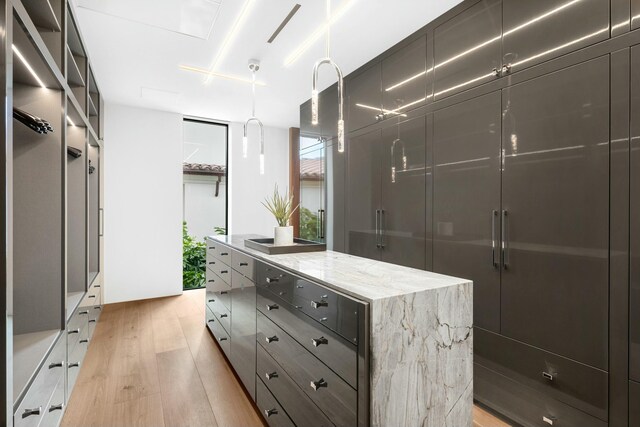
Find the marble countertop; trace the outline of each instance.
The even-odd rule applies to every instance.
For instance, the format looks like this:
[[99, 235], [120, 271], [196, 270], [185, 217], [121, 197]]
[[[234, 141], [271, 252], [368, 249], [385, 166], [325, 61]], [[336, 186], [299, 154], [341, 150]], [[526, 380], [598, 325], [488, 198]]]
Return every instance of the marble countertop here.
[[472, 282], [468, 280], [364, 258], [328, 250], [326, 251], [275, 255], [269, 255], [244, 246], [244, 239], [266, 237], [257, 235], [232, 235], [228, 236], [212, 236], [208, 238], [221, 242], [261, 260], [284, 268], [309, 279], [318, 281], [331, 288], [360, 300], [371, 302], [383, 299], [454, 286]]

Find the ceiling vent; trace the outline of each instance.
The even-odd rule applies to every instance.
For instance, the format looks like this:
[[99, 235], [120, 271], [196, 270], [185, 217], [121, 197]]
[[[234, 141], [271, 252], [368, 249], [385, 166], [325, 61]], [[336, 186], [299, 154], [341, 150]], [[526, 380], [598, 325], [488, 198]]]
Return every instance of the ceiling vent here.
[[300, 4], [295, 4], [291, 11], [288, 14], [280, 24], [268, 40], [267, 43], [272, 43], [297, 12], [301, 6]]

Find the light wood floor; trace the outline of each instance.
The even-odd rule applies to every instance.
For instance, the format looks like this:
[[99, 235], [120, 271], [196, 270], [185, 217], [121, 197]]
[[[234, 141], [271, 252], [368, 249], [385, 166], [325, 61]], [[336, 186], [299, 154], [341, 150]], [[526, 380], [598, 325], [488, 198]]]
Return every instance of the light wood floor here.
[[[204, 324], [204, 290], [186, 291], [182, 296], [106, 305], [103, 311], [62, 422], [63, 427], [125, 426], [174, 427], [188, 426], [199, 427], [263, 427], [263, 422], [237, 381], [220, 350], [209, 334]], [[474, 406], [474, 427], [510, 427], [479, 408]]]

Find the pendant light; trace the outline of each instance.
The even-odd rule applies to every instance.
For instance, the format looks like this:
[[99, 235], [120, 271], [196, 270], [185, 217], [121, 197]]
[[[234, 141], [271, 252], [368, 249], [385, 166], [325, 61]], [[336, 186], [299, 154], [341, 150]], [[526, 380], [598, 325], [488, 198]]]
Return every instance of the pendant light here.
[[344, 152], [344, 129], [343, 110], [344, 106], [343, 95], [343, 76], [340, 69], [330, 56], [330, 41], [331, 13], [330, 15], [331, 0], [326, 0], [327, 25], [326, 56], [318, 60], [313, 67], [312, 86], [312, 125], [318, 125], [318, 106], [319, 102], [318, 97], [317, 81], [319, 68], [324, 64], [328, 64], [332, 66], [336, 72], [338, 80], [339, 113], [338, 120], [338, 150], [340, 153]]
[[264, 128], [262, 122], [255, 116], [255, 95], [256, 73], [260, 69], [259, 61], [252, 58], [249, 62], [248, 66], [252, 74], [252, 116], [245, 122], [243, 132], [243, 157], [247, 159], [248, 153], [248, 137], [247, 135], [248, 125], [253, 121], [257, 123], [260, 129], [260, 174], [264, 176], [264, 171], [265, 167], [264, 162]]

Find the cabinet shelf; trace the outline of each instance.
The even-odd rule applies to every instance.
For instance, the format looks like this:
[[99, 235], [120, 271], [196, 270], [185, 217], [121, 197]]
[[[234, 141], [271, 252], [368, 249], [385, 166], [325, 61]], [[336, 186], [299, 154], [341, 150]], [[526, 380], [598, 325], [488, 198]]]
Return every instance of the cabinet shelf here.
[[86, 85], [80, 66], [86, 60], [86, 58], [75, 55], [72, 51], [68, 45], [67, 48], [68, 53], [67, 76], [67, 80], [71, 87], [85, 87]]
[[49, 0], [32, 0], [23, 2], [23, 4], [35, 26], [41, 30], [56, 32], [61, 32], [60, 20], [56, 14], [53, 6]]
[[44, 331], [21, 334], [13, 336], [13, 358], [14, 362], [13, 373], [13, 391], [14, 401], [19, 398], [28, 383], [35, 374], [40, 363], [45, 359], [54, 343], [60, 331], [59, 329], [53, 329]]
[[97, 107], [94, 102], [92, 94], [90, 94], [89, 99], [89, 117], [94, 117], [98, 115], [98, 112]]

